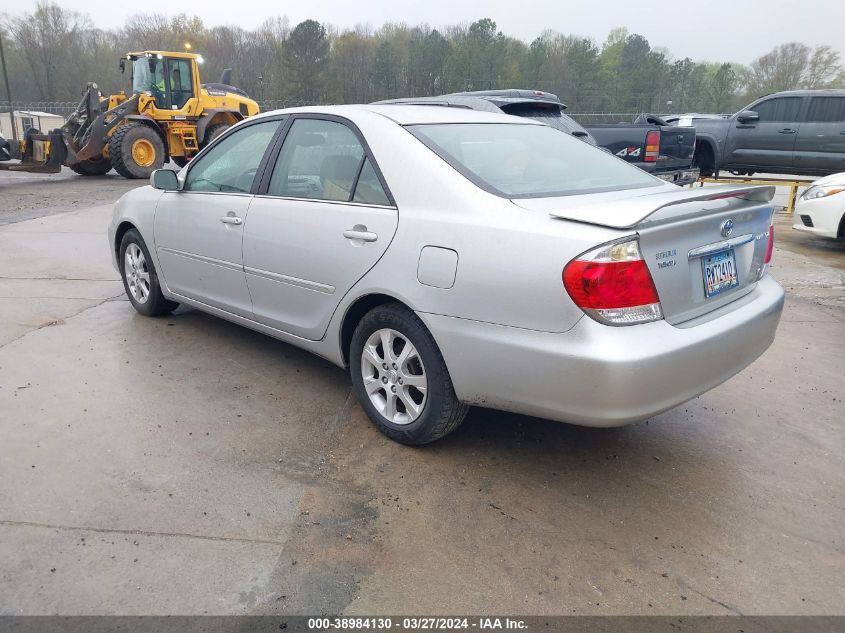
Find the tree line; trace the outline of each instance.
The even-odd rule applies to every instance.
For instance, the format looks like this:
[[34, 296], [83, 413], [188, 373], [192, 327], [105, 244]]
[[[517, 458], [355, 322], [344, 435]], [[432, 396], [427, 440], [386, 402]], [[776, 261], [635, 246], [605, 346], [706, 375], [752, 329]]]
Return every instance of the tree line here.
[[233, 82], [258, 100], [275, 106], [317, 103], [351, 103], [470, 90], [517, 88], [539, 89], [557, 94], [572, 112], [732, 112], [757, 96], [786, 89], [845, 87], [845, 73], [839, 53], [826, 44], [812, 48], [799, 42], [782, 43], [747, 66], [729, 61], [707, 62], [675, 57], [666, 49], [652, 46], [646, 38], [622, 28], [613, 29], [602, 43], [587, 37], [546, 30], [529, 43], [504, 34], [491, 18], [438, 28], [425, 24], [388, 23], [375, 29], [366, 24], [343, 30], [310, 19], [292, 26], [286, 17], [270, 17], [254, 31], [231, 25], [207, 26], [199, 16], [140, 14], [130, 17], [120, 29], [100, 29], [87, 15], [44, 1], [32, 13], [0, 16], [0, 25], [12, 94], [16, 102], [66, 102], [78, 100], [87, 82], [94, 80], [105, 94], [128, 88], [129, 78], [121, 75], [117, 60], [127, 52], [142, 50], [182, 50], [186, 42], [204, 57], [203, 81], [217, 81], [223, 68], [233, 67]]

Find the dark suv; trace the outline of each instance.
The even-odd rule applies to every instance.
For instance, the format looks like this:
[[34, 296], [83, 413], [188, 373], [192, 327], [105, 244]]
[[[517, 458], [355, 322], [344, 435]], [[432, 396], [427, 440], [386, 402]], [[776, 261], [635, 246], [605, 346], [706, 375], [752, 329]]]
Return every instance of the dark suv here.
[[845, 90], [799, 90], [777, 93], [760, 98], [741, 111], [725, 119], [694, 119], [696, 134], [695, 162], [703, 175], [709, 175], [721, 169], [742, 175], [750, 175], [756, 172], [818, 176], [822, 176], [845, 171]]
[[461, 107], [479, 111], [502, 112], [512, 115], [540, 119], [543, 123], [577, 137], [592, 145], [597, 144], [591, 134], [574, 120], [562, 112], [566, 107], [556, 95], [538, 90], [526, 90], [509, 89], [499, 90], [460, 92], [437, 96], [393, 99], [376, 102], [383, 104], [437, 105], [453, 107]]

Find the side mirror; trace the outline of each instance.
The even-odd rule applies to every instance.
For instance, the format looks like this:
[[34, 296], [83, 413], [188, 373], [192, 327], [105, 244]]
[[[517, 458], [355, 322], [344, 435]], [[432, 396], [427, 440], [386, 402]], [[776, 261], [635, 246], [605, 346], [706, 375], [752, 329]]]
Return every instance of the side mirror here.
[[176, 173], [169, 169], [159, 169], [152, 172], [150, 179], [150, 185], [156, 189], [166, 191], [177, 191], [180, 189]]
[[737, 120], [741, 123], [754, 123], [759, 122], [760, 118], [758, 112], [747, 110], [742, 112], [737, 116]]

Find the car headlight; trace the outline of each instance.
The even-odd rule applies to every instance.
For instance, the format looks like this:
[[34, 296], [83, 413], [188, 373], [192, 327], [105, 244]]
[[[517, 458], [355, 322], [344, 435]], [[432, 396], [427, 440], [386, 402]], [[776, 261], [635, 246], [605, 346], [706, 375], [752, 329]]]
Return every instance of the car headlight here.
[[802, 199], [811, 200], [822, 198], [845, 191], [845, 186], [810, 186], [802, 195]]

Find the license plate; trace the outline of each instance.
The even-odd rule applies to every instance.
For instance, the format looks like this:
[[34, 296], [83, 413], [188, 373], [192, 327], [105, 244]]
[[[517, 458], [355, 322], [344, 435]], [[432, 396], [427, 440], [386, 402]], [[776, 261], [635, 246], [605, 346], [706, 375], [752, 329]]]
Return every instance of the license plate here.
[[735, 259], [735, 254], [733, 248], [702, 258], [702, 264], [704, 285], [706, 297], [711, 297], [738, 285], [738, 280]]

